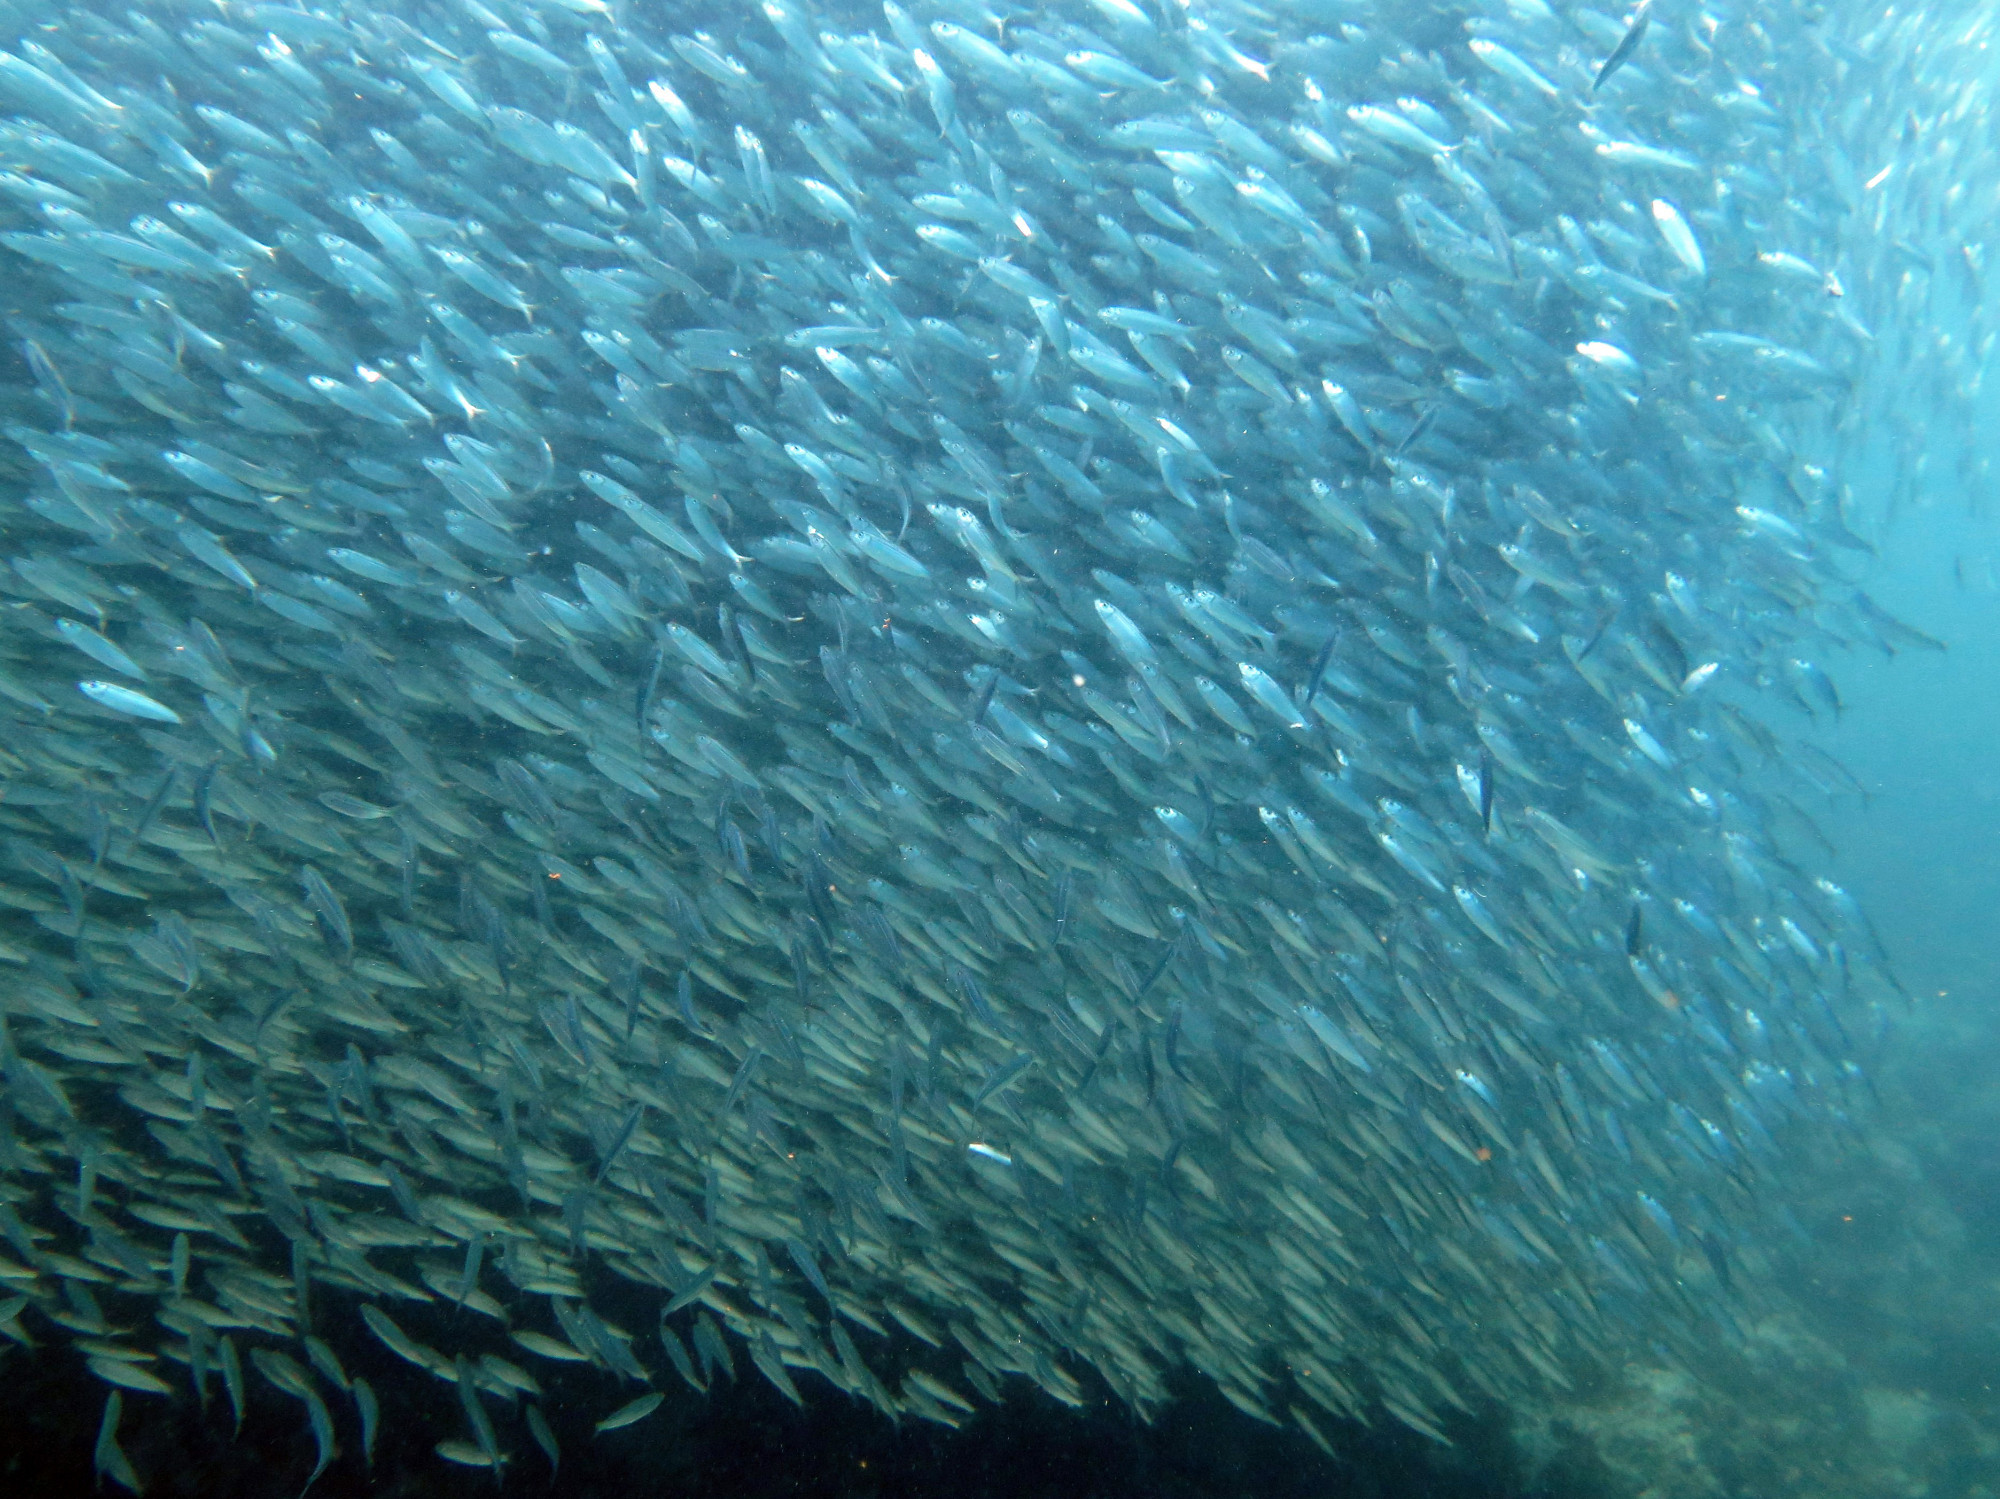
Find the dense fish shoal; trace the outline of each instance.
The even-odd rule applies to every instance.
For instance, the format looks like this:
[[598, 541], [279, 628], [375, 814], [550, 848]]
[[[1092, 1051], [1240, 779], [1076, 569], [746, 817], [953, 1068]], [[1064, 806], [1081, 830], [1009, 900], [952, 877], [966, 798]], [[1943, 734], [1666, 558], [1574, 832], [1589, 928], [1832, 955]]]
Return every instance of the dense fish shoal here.
[[[1870, 321], [1907, 313], [1913, 251], [1870, 249], [1869, 206], [1926, 180], [1921, 131], [1874, 177], [1875, 78], [1943, 43], [1916, 23], [1723, 8], [1148, 4], [691, 7], [464, 1], [14, 12], [0, 65], [0, 212], [10, 332], [0, 479], [0, 994], [0, 1334], [73, 1340], [107, 1388], [99, 1473], [138, 1486], [117, 1434], [165, 1399], [241, 1407], [247, 1381], [296, 1399], [323, 1469], [395, 1418], [325, 1341], [327, 1306], [460, 1397], [438, 1455], [474, 1467], [557, 1459], [535, 1372], [587, 1362], [626, 1383], [597, 1425], [644, 1430], [663, 1388], [757, 1373], [790, 1400], [821, 1379], [890, 1414], [956, 1425], [1020, 1380], [1075, 1406], [1090, 1379], [1147, 1412], [1189, 1366], [1249, 1416], [1303, 1429], [1384, 1416], [1435, 1439], [1477, 1400], [1506, 1405], [1637, 1347], [1687, 1365], [1782, 1301], [1765, 1235], [1791, 1139], [1856, 1140], [1870, 1044], [1902, 999], [1856, 903], [1791, 851], [1839, 765], [1790, 746], [1784, 714], [1838, 715], [1834, 652], [1936, 646], [1874, 604], [1843, 466], [1862, 399], [1932, 347]], [[1909, 120], [1951, 94], [1913, 62]]]

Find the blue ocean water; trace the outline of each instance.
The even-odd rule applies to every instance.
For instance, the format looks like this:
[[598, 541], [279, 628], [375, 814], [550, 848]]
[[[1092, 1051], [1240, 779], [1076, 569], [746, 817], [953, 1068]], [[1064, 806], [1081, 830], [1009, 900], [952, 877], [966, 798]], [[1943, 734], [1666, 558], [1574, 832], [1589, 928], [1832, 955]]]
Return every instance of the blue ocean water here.
[[2000, 1471], [2000, 1170], [1992, 1163], [2000, 570], [1986, 453], [1986, 10], [1477, 2], [622, 5], [599, 0], [227, 4], [0, 8], [0, 432], [0, 1359], [0, 1470], [20, 1492], [564, 1491], [1988, 1496]]
[[1868, 790], [1866, 799], [1844, 795], [1825, 825], [1842, 875], [1865, 902], [1911, 991], [1927, 1002], [1959, 998], [1971, 1005], [1996, 982], [1991, 916], [2000, 893], [1991, 852], [2000, 823], [1989, 759], [2000, 711], [1987, 687], [2000, 675], [1996, 625], [2000, 596], [1994, 581], [1994, 520], [1975, 473], [1962, 492], [1941, 496], [1930, 507], [1901, 514], [1882, 533], [1876, 592], [1886, 605], [1950, 644], [1949, 653], [1889, 658], [1858, 652], [1842, 676], [1848, 711], [1816, 738], [1848, 765]]
[[[1994, 937], [2000, 874], [1992, 855], [2000, 808], [1991, 779], [2000, 602], [1992, 580], [1994, 521], [1980, 482], [1981, 423], [1965, 443], [1974, 463], [1927, 503], [1903, 510], [1881, 531], [1876, 596], [1950, 646], [1946, 654], [1888, 659], [1859, 654], [1841, 675], [1847, 710], [1815, 736], [1855, 774], [1861, 790], [1840, 793], [1819, 818], [1841, 877], [1864, 903], [1912, 1001], [1884, 1038], [1873, 1067], [1881, 1089], [1866, 1166], [1831, 1183], [1815, 1226], [1825, 1325], [1842, 1351], [1869, 1443], [1883, 1454], [1880, 1473], [1922, 1474], [1942, 1492], [1990, 1492], [1996, 1456], [1989, 1425], [2000, 1377], [2000, 1321], [1991, 1296], [2000, 1241], [2000, 1169], [1990, 1145], [2000, 1121], [1990, 1083], [2000, 1052], [1991, 1017], [2000, 956]], [[1957, 434], [1945, 433], [1937, 446], [1948, 457]]]

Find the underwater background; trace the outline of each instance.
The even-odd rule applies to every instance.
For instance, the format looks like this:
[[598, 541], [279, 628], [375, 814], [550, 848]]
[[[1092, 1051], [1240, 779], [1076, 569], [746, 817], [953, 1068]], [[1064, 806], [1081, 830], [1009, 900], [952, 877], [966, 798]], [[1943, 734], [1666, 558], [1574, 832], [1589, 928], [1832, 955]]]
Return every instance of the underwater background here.
[[1433, 3], [624, 4], [590, 0], [0, 7], [0, 559], [0, 1479], [10, 1492], [1989, 1496], [2000, 1490], [1999, 943], [2000, 547], [1990, 497], [1991, 12], [1984, 6]]

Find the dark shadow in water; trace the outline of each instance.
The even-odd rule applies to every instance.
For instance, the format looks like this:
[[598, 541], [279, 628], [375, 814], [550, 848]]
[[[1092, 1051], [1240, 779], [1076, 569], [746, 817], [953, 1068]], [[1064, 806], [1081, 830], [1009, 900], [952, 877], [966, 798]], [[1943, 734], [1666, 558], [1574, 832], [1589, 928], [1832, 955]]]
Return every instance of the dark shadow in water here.
[[[520, 1356], [546, 1388], [545, 1407], [563, 1450], [556, 1481], [516, 1415], [488, 1402], [510, 1460], [504, 1482], [433, 1456], [435, 1443], [468, 1435], [456, 1388], [398, 1361], [364, 1332], [335, 1341], [349, 1373], [364, 1373], [382, 1398], [383, 1426], [372, 1473], [363, 1466], [353, 1405], [327, 1390], [343, 1450], [311, 1492], [317, 1499], [539, 1495], [751, 1499], [804, 1494], [839, 1499], [934, 1495], [954, 1499], [1161, 1499], [1227, 1496], [1231, 1499], [1402, 1499], [1592, 1499], [1606, 1490], [1588, 1456], [1558, 1457], [1541, 1481], [1528, 1486], [1505, 1419], [1496, 1411], [1448, 1423], [1457, 1445], [1445, 1450], [1383, 1416], [1372, 1429], [1324, 1418], [1319, 1424], [1343, 1455], [1331, 1460], [1294, 1429], [1271, 1427], [1241, 1414], [1195, 1375], [1174, 1380], [1175, 1400], [1146, 1425], [1096, 1387], [1085, 1410], [1070, 1411], [1016, 1380], [1003, 1407], [984, 1409], [957, 1431], [906, 1419], [900, 1428], [803, 1371], [794, 1371], [805, 1405], [796, 1409], [739, 1356], [739, 1381], [705, 1397], [674, 1387], [660, 1409], [633, 1427], [596, 1436], [593, 1424], [638, 1391], [605, 1373]], [[316, 1459], [303, 1407], [248, 1370], [250, 1409], [240, 1438], [231, 1441], [228, 1402], [216, 1380], [205, 1416], [191, 1398], [126, 1393], [121, 1442], [153, 1499], [295, 1499]], [[0, 1365], [0, 1492], [36, 1498], [90, 1493], [92, 1449], [106, 1392], [72, 1349], [52, 1339], [35, 1352], [16, 1351]], [[358, 1326], [354, 1308], [328, 1293], [318, 1318], [323, 1330]], [[157, 1369], [184, 1390], [185, 1371], [163, 1361]], [[418, 1336], [424, 1320], [399, 1306], [405, 1325]], [[876, 1342], [878, 1365], [904, 1352]]]

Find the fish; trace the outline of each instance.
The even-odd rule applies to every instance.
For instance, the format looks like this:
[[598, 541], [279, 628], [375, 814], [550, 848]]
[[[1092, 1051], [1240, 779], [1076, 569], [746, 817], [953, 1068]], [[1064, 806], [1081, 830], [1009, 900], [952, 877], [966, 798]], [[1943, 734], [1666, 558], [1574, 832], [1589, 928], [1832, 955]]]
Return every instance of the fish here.
[[635, 1424], [650, 1415], [660, 1407], [665, 1397], [657, 1390], [636, 1398], [598, 1421], [594, 1429], [600, 1434]]
[[374, 1451], [380, 1428], [380, 1405], [371, 1385], [364, 1379], [357, 1376], [352, 1383], [352, 1389], [362, 1429], [362, 1451], [365, 1465], [372, 1468]]
[[97, 1434], [93, 1462], [99, 1484], [107, 1477], [135, 1495], [142, 1492], [141, 1481], [116, 1439], [122, 1416], [122, 1395], [115, 1388], [108, 1396]]
[[549, 1461], [552, 1475], [560, 1469], [560, 1448], [557, 1440], [538, 1404], [529, 1403], [526, 1407], [525, 1421], [533, 1438]]
[[[1982, 325], [1928, 324], [1983, 232], [1953, 185], [1984, 170], [1936, 57], [1956, 33], [1923, 14], [1887, 26], [1727, 0], [1693, 31], [1578, 13], [1605, 60], [1588, 71], [1538, 0], [1485, 9], [1455, 45], [1397, 6], [1331, 23], [1282, 8], [956, 7], [461, 5], [223, 6], [172, 35], [141, 12], [57, 5], [0, 64], [0, 246], [19, 361], [1, 436], [19, 461], [0, 499], [0, 794], [7, 1232], [55, 1337], [112, 1387], [95, 1466], [114, 1483], [170, 1361], [221, 1374], [240, 1429], [244, 1362], [304, 1405], [322, 1479], [336, 1452], [327, 1387], [354, 1399], [365, 1466], [400, 1403], [347, 1370], [385, 1350], [459, 1394], [438, 1460], [503, 1473], [523, 1434], [558, 1465], [537, 1359], [647, 1385], [599, 1433], [659, 1411], [658, 1358], [709, 1400], [744, 1355], [787, 1401], [823, 1382], [890, 1415], [951, 1425], [1024, 1389], [1156, 1415], [1192, 1366], [1238, 1409], [1339, 1449], [1346, 1424], [1388, 1417], [1429, 1443], [1464, 1442], [1473, 1400], [1539, 1412], [1588, 1370], [1657, 1356], [1684, 1366], [1797, 1295], [1753, 1255], [1805, 1150], [1864, 1150], [1870, 1036], [1902, 995], [1865, 911], [1792, 844], [1794, 790], [1828, 783], [1792, 726], [1730, 702], [1728, 684], [1770, 683], [1806, 715], [1843, 716], [1829, 642], [1938, 646], [1855, 588], [1850, 434], [1897, 381], [1968, 431]], [[119, 1276], [116, 1337], [88, 1287]]]
[[149, 721], [179, 725], [183, 720], [175, 710], [140, 692], [109, 681], [91, 680], [77, 683], [78, 690], [87, 698], [116, 713]]
[[352, 958], [354, 947], [353, 933], [343, 902], [318, 870], [309, 864], [300, 868], [300, 882], [323, 942], [329, 950], [346, 961]]
[[90, 656], [100, 664], [131, 678], [141, 681], [149, 681], [148, 674], [128, 654], [97, 632], [73, 620], [61, 619], [55, 625], [58, 634], [69, 644]]
[[1604, 83], [1631, 59], [1644, 39], [1651, 20], [1652, 0], [1641, 0], [1627, 20], [1625, 32], [1593, 76], [1590, 91], [1595, 94]]

